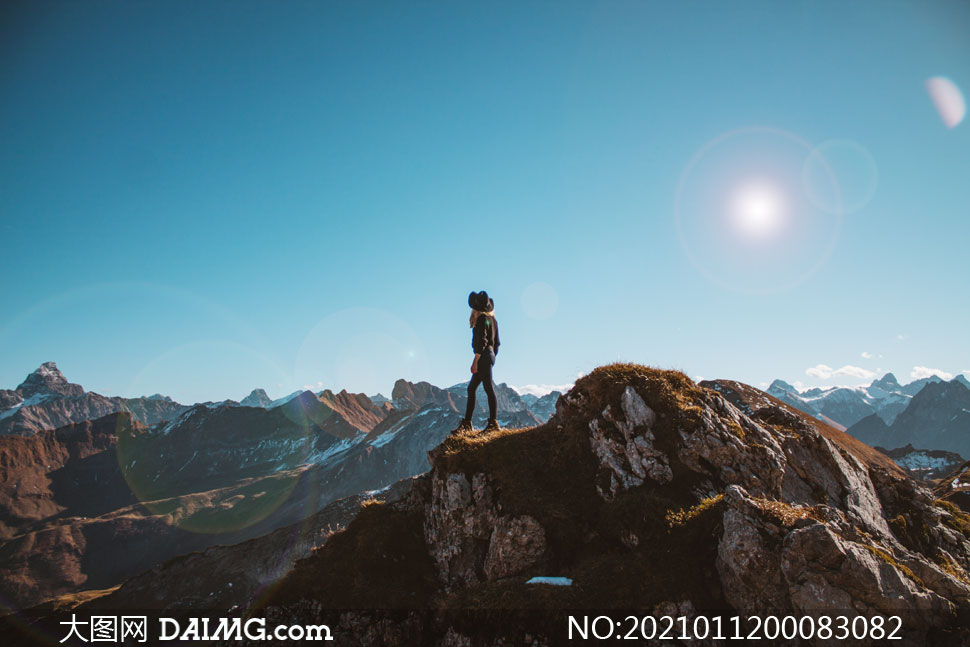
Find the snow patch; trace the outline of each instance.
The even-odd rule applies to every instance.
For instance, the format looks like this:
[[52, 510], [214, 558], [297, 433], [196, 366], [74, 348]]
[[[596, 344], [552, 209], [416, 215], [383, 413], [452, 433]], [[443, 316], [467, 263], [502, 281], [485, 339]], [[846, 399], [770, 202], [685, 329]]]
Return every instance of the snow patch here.
[[569, 578], [563, 577], [537, 576], [527, 581], [526, 584], [544, 584], [558, 586], [570, 586], [573, 584], [573, 580]]
[[307, 457], [305, 464], [319, 464], [325, 462], [331, 458], [350, 449], [358, 444], [363, 439], [363, 434], [359, 434], [351, 438], [347, 438], [334, 443], [321, 452], [314, 452]]
[[[412, 420], [412, 417], [408, 417], [392, 425], [389, 429], [373, 440], [369, 444], [374, 447], [380, 447], [385, 445], [391, 441], [402, 430], [406, 424]], [[427, 411], [418, 414], [418, 416], [424, 415]], [[440, 408], [435, 408], [434, 411], [440, 411]]]
[[35, 394], [29, 398], [0, 413], [0, 420], [12, 416], [20, 409], [25, 406], [34, 406], [54, 397], [52, 394]]

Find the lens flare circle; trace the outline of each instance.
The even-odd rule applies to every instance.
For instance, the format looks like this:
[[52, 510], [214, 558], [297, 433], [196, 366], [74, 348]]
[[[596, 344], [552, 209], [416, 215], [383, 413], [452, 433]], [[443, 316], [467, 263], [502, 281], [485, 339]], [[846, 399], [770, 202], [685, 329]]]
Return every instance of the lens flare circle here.
[[[685, 255], [698, 272], [714, 283], [731, 291], [749, 294], [769, 294], [788, 290], [805, 281], [825, 263], [835, 249], [842, 220], [842, 208], [830, 213], [814, 203], [803, 186], [802, 174], [806, 159], [815, 150], [804, 138], [778, 128], [755, 126], [725, 132], [706, 143], [690, 159], [681, 173], [674, 200], [675, 228]], [[818, 162], [827, 192], [841, 205], [841, 190], [832, 170], [821, 157]]]
[[[174, 439], [160, 430], [166, 425], [160, 423], [147, 433], [136, 433], [118, 417], [116, 457], [128, 486], [145, 508], [183, 530], [200, 534], [218, 534], [242, 530], [267, 518], [289, 499], [299, 477], [299, 471], [293, 468], [304, 463], [313, 448], [313, 437], [308, 425], [295, 422], [284, 437], [276, 437], [272, 441], [289, 450], [283, 469], [255, 480], [242, 475], [223, 481], [209, 479], [208, 475], [224, 473], [226, 466], [213, 463], [212, 456], [190, 450], [193, 440], [187, 437]], [[242, 344], [226, 340], [205, 340], [180, 345], [167, 350], [148, 362], [129, 384], [127, 392], [153, 391], [152, 385], [158, 385], [158, 378], [182, 369], [187, 379], [211, 381], [210, 375], [193, 376], [185, 367], [196, 365], [199, 361], [208, 366], [221, 361], [220, 370], [241, 374], [275, 375], [276, 379], [287, 379], [283, 371], [270, 359]], [[191, 474], [206, 475], [204, 493], [196, 492]], [[193, 433], [191, 417], [200, 414], [192, 412], [187, 423]], [[231, 365], [225, 365], [226, 358], [234, 358]], [[172, 459], [181, 464], [173, 468]]]
[[830, 213], [840, 212], [844, 215], [860, 210], [872, 200], [878, 185], [878, 168], [875, 160], [866, 147], [856, 141], [844, 139], [827, 140], [813, 148], [802, 167], [802, 181], [804, 190], [816, 206]]

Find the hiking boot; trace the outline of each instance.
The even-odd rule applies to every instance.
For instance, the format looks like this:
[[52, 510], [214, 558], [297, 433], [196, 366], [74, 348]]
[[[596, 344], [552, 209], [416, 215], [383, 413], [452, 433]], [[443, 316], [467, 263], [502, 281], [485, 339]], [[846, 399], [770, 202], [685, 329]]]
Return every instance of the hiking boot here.
[[452, 431], [451, 434], [454, 435], [462, 433], [475, 431], [470, 419], [463, 419], [460, 423], [457, 428]]
[[487, 424], [483, 431], [488, 432], [496, 431], [500, 429], [500, 427], [496, 419], [489, 419]]

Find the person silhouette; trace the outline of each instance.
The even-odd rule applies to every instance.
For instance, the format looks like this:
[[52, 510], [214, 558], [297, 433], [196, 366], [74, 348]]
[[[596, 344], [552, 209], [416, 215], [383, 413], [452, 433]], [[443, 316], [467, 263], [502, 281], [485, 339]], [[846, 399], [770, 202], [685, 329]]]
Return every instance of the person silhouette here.
[[472, 376], [467, 387], [468, 398], [464, 418], [453, 432], [473, 431], [472, 418], [476, 401], [476, 391], [480, 384], [484, 386], [489, 408], [489, 417], [484, 432], [500, 429], [497, 420], [497, 405], [492, 375], [492, 371], [500, 343], [498, 326], [494, 311], [494, 302], [485, 291], [477, 292], [472, 291], [468, 298], [468, 305], [472, 310], [469, 320], [469, 326], [473, 329], [472, 340], [472, 347], [475, 354], [471, 367]]

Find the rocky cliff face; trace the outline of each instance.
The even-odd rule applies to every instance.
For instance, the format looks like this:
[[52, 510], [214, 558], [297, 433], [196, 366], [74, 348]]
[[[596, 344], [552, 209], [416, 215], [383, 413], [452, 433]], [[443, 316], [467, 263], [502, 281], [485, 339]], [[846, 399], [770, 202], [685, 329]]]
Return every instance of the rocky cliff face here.
[[[276, 620], [329, 622], [338, 627], [338, 644], [505, 645], [527, 639], [532, 644], [557, 644], [556, 628], [517, 624], [509, 614], [494, 612], [482, 622], [464, 622], [455, 610], [539, 609], [636, 609], [638, 614], [786, 613], [839, 612], [903, 616], [905, 645], [958, 644], [968, 638], [964, 615], [970, 608], [970, 518], [951, 505], [938, 501], [883, 454], [751, 387], [721, 380], [700, 388], [682, 374], [634, 365], [613, 365], [594, 370], [559, 400], [555, 416], [539, 427], [449, 438], [428, 455], [433, 467], [402, 501], [371, 508], [293, 570], [265, 610]], [[565, 576], [574, 585], [554, 588], [526, 583], [532, 576]]]

